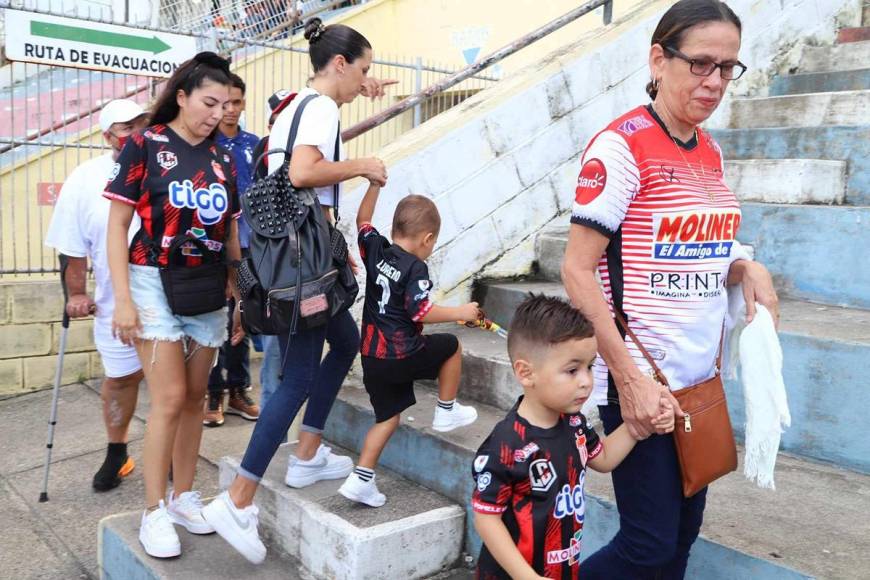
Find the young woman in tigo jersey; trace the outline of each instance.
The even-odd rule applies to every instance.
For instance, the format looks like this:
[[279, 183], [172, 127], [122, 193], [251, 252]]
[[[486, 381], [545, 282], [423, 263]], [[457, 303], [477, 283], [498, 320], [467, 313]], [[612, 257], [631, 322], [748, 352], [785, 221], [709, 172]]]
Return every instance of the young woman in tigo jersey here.
[[[700, 126], [717, 108], [730, 81], [739, 77], [746, 68], [740, 62], [741, 22], [731, 9], [719, 0], [680, 0], [664, 14], [653, 35], [649, 57], [651, 83], [646, 88], [653, 102], [622, 115], [594, 137], [584, 152], [575, 196], [570, 237], [561, 275], [573, 303], [593, 322], [598, 343], [594, 395], [607, 434], [624, 422], [634, 437], [642, 440], [612, 474], [621, 526], [613, 541], [582, 563], [583, 578], [683, 578], [690, 549], [699, 532], [707, 489], [685, 500], [672, 435], [654, 435], [651, 423], [663, 391], [649, 376], [649, 366], [635, 345], [616, 327], [611, 310], [621, 312], [675, 390], [712, 378], [727, 306], [726, 286], [742, 283], [747, 305], [762, 303], [777, 317], [777, 299], [768, 270], [751, 260], [735, 238], [740, 224], [740, 205], [723, 180], [723, 162], [719, 147]], [[666, 389], [678, 416], [683, 412]], [[594, 278], [597, 270], [604, 293]]]
[[[194, 316], [178, 316], [169, 305], [158, 268], [169, 265], [169, 244], [176, 235], [195, 236], [210, 251], [224, 253], [232, 261], [240, 258], [236, 219], [240, 214], [235, 182], [235, 170], [230, 154], [212, 140], [229, 96], [229, 67], [227, 61], [212, 53], [201, 53], [175, 70], [153, 108], [150, 128], [133, 135], [122, 150], [104, 195], [112, 200], [107, 234], [109, 263], [115, 295], [113, 332], [122, 342], [136, 345], [151, 395], [151, 407], [147, 423], [143, 454], [146, 501], [139, 537], [147, 553], [158, 558], [180, 555], [180, 543], [172, 523], [184, 526], [190, 533], [205, 534], [215, 531], [201, 516], [202, 504], [193, 484], [202, 430], [203, 400], [215, 352], [227, 336], [225, 307]], [[188, 268], [199, 266], [204, 258], [201, 250], [189, 242], [172, 261]], [[128, 250], [127, 231], [135, 211], [143, 223]], [[237, 343], [244, 336], [237, 313], [232, 336]], [[166, 498], [167, 477], [171, 464], [173, 471], [173, 492]], [[229, 285], [235, 289], [235, 269], [229, 268]]]
[[[262, 410], [237, 475], [229, 489], [204, 508], [204, 516], [217, 532], [251, 562], [261, 563], [267, 552], [257, 533], [257, 509], [252, 502], [260, 481], [302, 404], [308, 401], [296, 451], [289, 459], [285, 482], [292, 487], [303, 487], [319, 480], [345, 478], [354, 469], [350, 457], [337, 456], [321, 443], [323, 428], [339, 389], [359, 349], [360, 336], [357, 325], [348, 311], [343, 311], [323, 326], [295, 333], [289, 351], [287, 334], [279, 336], [280, 349], [285, 355], [282, 381]], [[347, 160], [340, 143], [338, 161], [334, 160], [336, 137], [339, 132], [339, 107], [354, 100], [360, 94], [374, 95], [382, 92], [382, 86], [366, 78], [373, 58], [371, 45], [360, 33], [344, 25], [325, 26], [316, 17], [306, 25], [305, 36], [310, 42], [309, 53], [315, 74], [313, 79], [278, 116], [270, 134], [268, 150], [286, 149], [293, 117], [300, 102], [314, 94], [302, 114], [295, 142], [288, 145], [292, 152], [289, 175], [294, 186], [314, 188], [326, 214], [334, 203], [334, 185], [356, 177], [362, 177], [383, 186], [388, 178], [383, 162], [374, 158]], [[284, 162], [284, 153], [269, 154], [268, 165], [270, 173], [279, 170]], [[329, 344], [328, 354], [322, 358], [324, 342]]]

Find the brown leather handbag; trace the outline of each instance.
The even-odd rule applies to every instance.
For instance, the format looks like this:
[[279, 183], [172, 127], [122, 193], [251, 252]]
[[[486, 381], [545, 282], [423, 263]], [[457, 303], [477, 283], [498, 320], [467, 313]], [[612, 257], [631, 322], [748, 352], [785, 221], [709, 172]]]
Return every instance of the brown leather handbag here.
[[[677, 417], [673, 434], [681, 472], [684, 497], [689, 498], [717, 479], [737, 469], [737, 458], [736, 447], [720, 372], [722, 356], [722, 338], [718, 351], [715, 376], [703, 382], [672, 392], [684, 413], [684, 417]], [[654, 380], [670, 388], [667, 380], [648, 352], [629, 328], [622, 316], [614, 310], [618, 322], [639, 349], [652, 368]]]

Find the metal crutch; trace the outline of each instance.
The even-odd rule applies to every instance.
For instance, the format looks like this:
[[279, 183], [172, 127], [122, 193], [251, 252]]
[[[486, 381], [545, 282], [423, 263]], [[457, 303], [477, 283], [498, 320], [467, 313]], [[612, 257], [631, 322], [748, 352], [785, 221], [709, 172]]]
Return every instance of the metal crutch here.
[[39, 502], [48, 502], [48, 497], [47, 489], [55, 428], [57, 421], [57, 410], [60, 384], [62, 376], [63, 364], [70, 318], [66, 310], [68, 295], [65, 279], [65, 274], [69, 263], [67, 256], [59, 254], [60, 266], [60, 280], [64, 298], [61, 337], [60, 335], [58, 358], [53, 388], [53, 393], [48, 430], [42, 490], [39, 497]]

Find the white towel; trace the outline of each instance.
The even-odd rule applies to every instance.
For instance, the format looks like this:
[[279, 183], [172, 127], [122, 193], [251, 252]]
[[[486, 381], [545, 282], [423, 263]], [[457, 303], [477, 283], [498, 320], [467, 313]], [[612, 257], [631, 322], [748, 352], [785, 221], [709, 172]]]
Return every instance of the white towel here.
[[782, 352], [772, 316], [765, 306], [756, 303], [756, 316], [748, 326], [745, 321], [746, 307], [741, 284], [728, 288], [729, 306], [727, 325], [729, 332], [725, 347], [723, 377], [732, 379], [736, 377], [736, 364], [739, 359], [745, 406], [745, 448], [744, 473], [747, 478], [755, 481], [759, 487], [774, 489], [774, 468], [783, 428], [790, 426], [791, 421], [782, 374]]

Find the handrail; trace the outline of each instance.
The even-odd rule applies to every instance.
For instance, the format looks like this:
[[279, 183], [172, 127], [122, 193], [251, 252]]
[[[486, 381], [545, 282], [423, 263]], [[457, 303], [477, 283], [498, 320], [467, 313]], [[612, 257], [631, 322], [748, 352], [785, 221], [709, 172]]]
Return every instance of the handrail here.
[[592, 0], [557, 18], [452, 75], [430, 86], [371, 117], [356, 124], [342, 132], [342, 139], [346, 142], [384, 123], [423, 102], [434, 95], [460, 83], [492, 65], [515, 53], [560, 28], [604, 5], [603, 25], [609, 25], [612, 19], [612, 0]]

